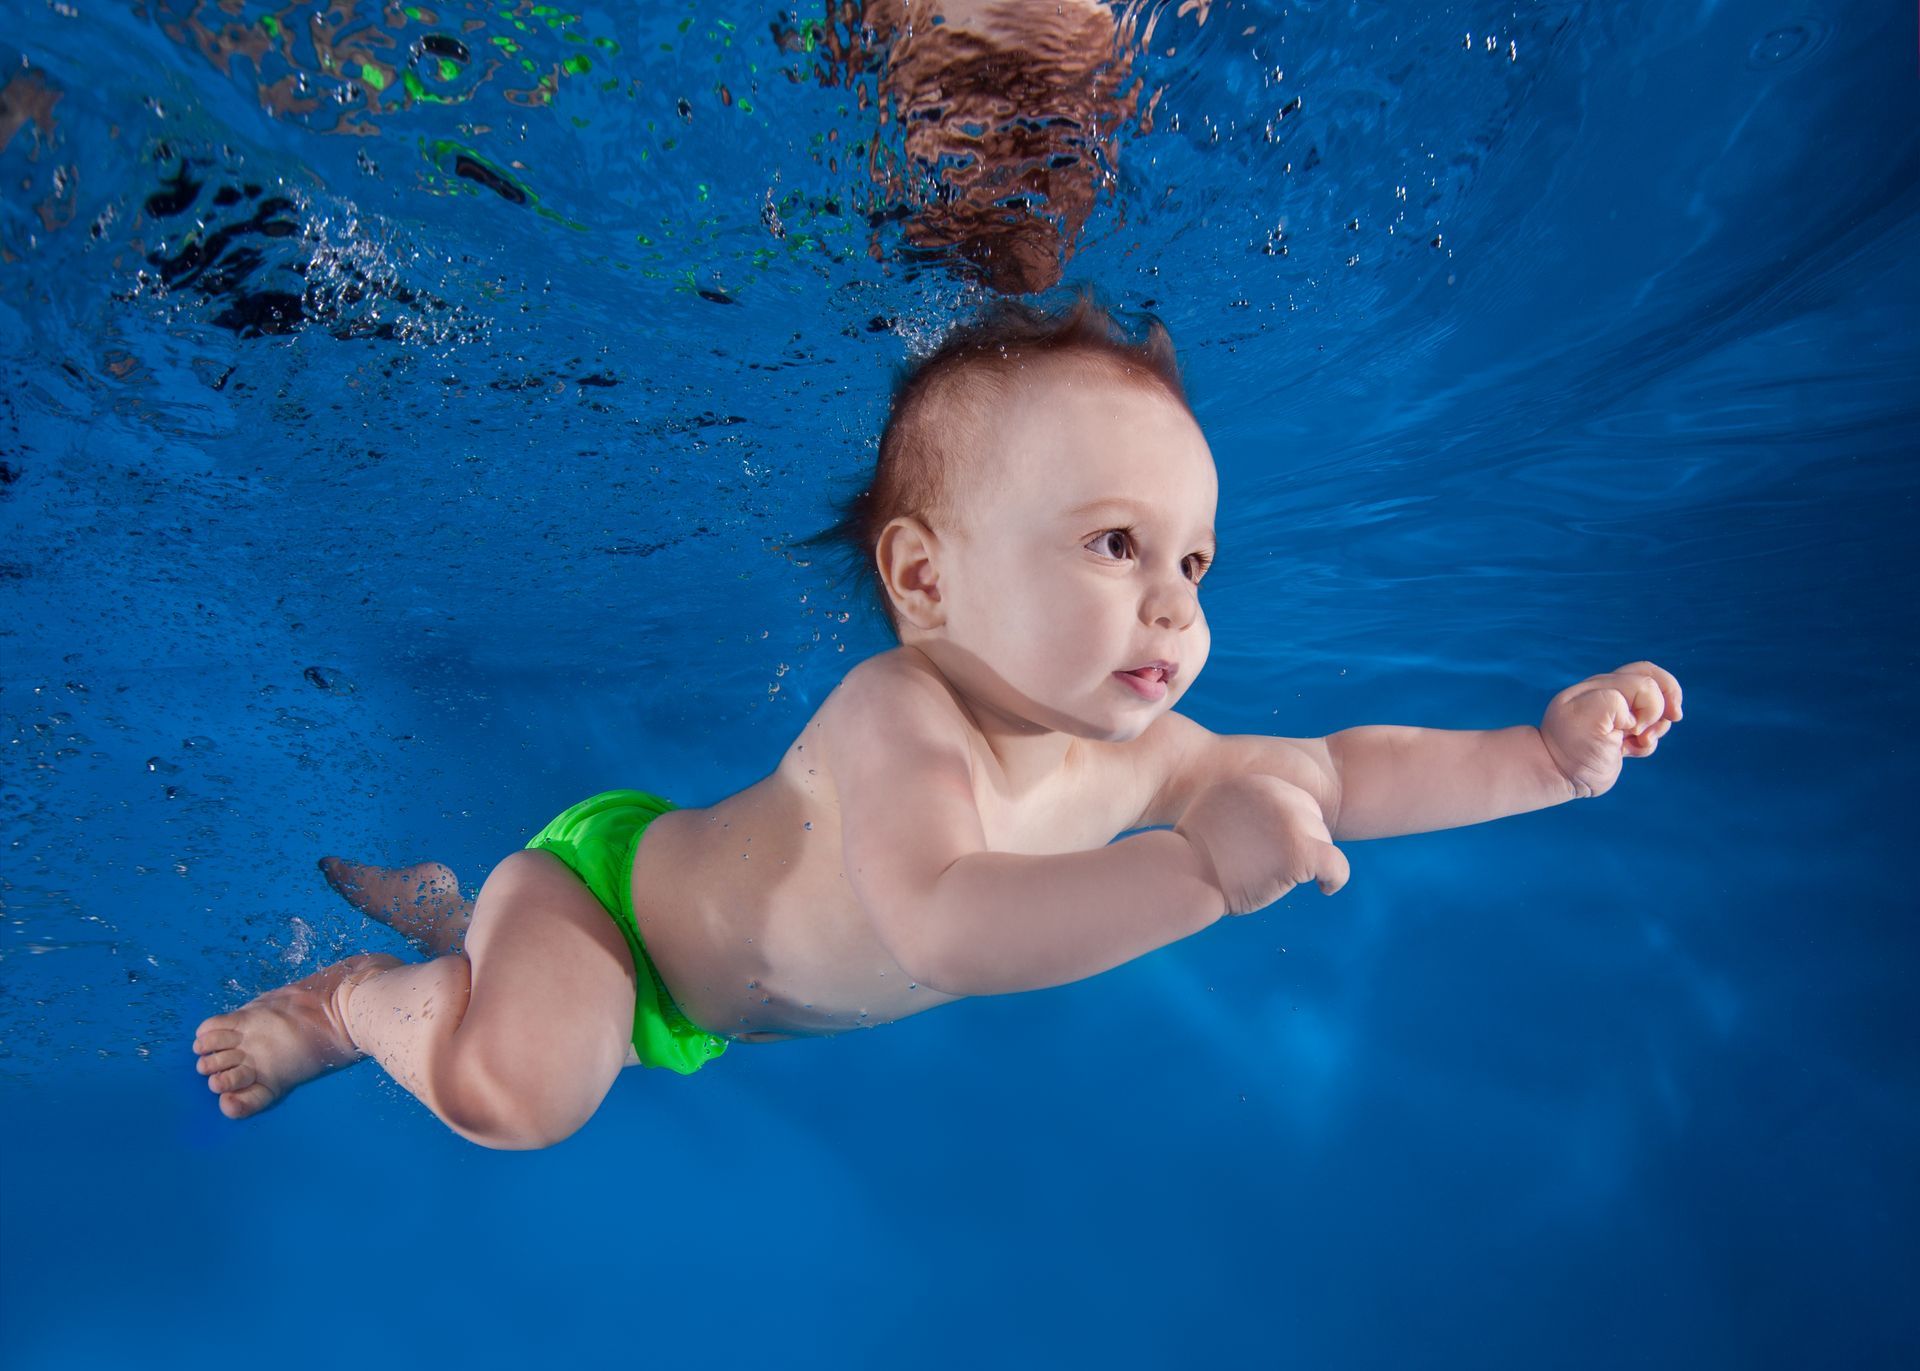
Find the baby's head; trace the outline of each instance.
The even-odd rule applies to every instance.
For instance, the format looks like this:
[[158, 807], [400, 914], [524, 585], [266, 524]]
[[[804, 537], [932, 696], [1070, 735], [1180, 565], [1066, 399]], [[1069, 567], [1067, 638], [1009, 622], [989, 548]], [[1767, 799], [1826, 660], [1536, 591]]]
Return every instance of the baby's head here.
[[[1171, 341], [1156, 320], [1141, 343], [1127, 339], [1110, 316], [1085, 295], [1057, 316], [1002, 300], [905, 371], [896, 387], [872, 481], [846, 507], [840, 523], [811, 540], [847, 547], [901, 644], [923, 650], [970, 701], [1043, 729], [1121, 740], [1133, 738], [1184, 694], [1208, 658], [1210, 638], [1196, 588], [1213, 555], [1217, 478], [1210, 452], [1186, 401]], [[1157, 660], [1175, 663], [1163, 688], [1117, 675]]]

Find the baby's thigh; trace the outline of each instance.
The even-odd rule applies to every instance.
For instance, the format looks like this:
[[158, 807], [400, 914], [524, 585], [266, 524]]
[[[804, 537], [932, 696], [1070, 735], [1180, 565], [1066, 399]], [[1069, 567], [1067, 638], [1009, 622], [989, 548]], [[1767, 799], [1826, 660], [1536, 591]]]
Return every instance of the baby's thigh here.
[[479, 893], [464, 947], [472, 969], [472, 994], [457, 1035], [469, 1066], [517, 1102], [539, 1101], [548, 1112], [589, 1116], [628, 1060], [635, 1002], [635, 971], [618, 925], [579, 879], [558, 857], [536, 849], [511, 854], [493, 869]]

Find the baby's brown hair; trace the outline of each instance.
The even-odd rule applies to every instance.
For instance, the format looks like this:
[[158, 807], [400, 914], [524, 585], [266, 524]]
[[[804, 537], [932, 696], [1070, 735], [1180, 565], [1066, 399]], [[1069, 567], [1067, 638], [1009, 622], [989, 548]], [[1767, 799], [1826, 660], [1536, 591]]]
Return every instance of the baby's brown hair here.
[[1097, 367], [1110, 379], [1153, 385], [1190, 411], [1171, 337], [1157, 318], [1146, 314], [1144, 335], [1135, 340], [1089, 290], [1082, 290], [1070, 306], [1055, 313], [1004, 298], [993, 302], [976, 318], [953, 328], [932, 353], [908, 363], [897, 376], [875, 466], [867, 486], [836, 506], [837, 523], [795, 544], [802, 548], [825, 546], [847, 557], [850, 573], [867, 589], [898, 641], [899, 620], [877, 574], [876, 551], [880, 533], [896, 516], [913, 516], [938, 533], [959, 526], [960, 492], [979, 466], [978, 440], [990, 408], [1006, 399], [1014, 376], [1030, 362], [1044, 358], [1067, 359]]

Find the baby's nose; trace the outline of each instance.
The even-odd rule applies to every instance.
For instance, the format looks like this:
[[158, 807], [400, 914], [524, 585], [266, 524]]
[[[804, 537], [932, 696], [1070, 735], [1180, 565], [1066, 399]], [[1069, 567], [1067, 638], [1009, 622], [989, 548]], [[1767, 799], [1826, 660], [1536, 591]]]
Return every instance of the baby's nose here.
[[1191, 623], [1197, 611], [1197, 597], [1191, 586], [1183, 582], [1158, 591], [1152, 595], [1143, 607], [1146, 620], [1154, 625], [1181, 629]]

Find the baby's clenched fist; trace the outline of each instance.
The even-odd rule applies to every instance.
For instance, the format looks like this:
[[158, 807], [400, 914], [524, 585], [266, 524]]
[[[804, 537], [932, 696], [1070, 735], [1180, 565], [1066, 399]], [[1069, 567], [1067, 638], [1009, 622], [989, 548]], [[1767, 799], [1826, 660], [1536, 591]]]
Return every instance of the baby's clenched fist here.
[[1227, 915], [1242, 915], [1272, 904], [1297, 886], [1313, 880], [1329, 896], [1345, 886], [1350, 874], [1347, 859], [1333, 844], [1320, 807], [1308, 791], [1270, 774], [1243, 774], [1209, 786], [1194, 797], [1174, 829], [1189, 841], [1213, 873], [1214, 883], [1225, 898]]

